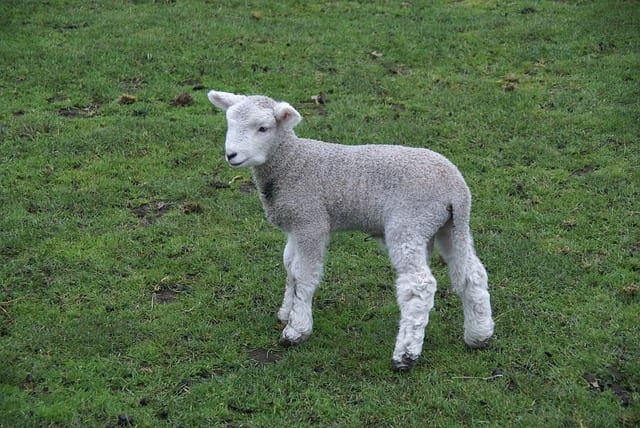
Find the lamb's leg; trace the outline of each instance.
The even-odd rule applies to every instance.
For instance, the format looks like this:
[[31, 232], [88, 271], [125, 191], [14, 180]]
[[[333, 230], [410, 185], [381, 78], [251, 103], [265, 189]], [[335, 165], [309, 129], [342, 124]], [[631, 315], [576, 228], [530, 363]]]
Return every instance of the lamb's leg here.
[[453, 290], [461, 297], [464, 314], [464, 342], [471, 347], [476, 348], [484, 346], [492, 336], [494, 331], [494, 325], [488, 289], [488, 278], [485, 268], [475, 253], [471, 236], [468, 228], [463, 225], [452, 226], [450, 221], [437, 233], [436, 240], [439, 251], [448, 266]]
[[286, 284], [284, 296], [282, 304], [277, 314], [278, 320], [284, 323], [288, 321], [293, 304], [293, 300], [295, 287], [295, 280], [292, 271], [292, 265], [296, 251], [296, 245], [292, 235], [289, 236], [283, 254], [283, 260], [286, 271]]
[[451, 275], [454, 286], [454, 290], [460, 295], [462, 301], [464, 314], [464, 340], [467, 345], [474, 348], [479, 348], [485, 346], [493, 335], [494, 329], [494, 323], [492, 319], [492, 312], [490, 302], [490, 296], [488, 290], [488, 280], [486, 270], [478, 258], [474, 255], [469, 255], [464, 263], [459, 266], [451, 267]]
[[424, 340], [425, 331], [434, 302], [434, 297], [437, 287], [436, 281], [427, 264], [427, 244], [422, 242], [394, 244], [387, 238], [391, 259], [397, 271], [398, 275], [396, 282], [396, 296], [400, 311], [400, 317], [399, 330], [392, 358], [392, 368], [400, 372], [411, 368], [421, 353]]
[[285, 300], [282, 305], [285, 312], [289, 304], [290, 308], [287, 318], [287, 324], [282, 332], [279, 343], [285, 346], [295, 345], [305, 340], [310, 336], [313, 324], [312, 311], [312, 302], [314, 293], [321, 280], [324, 254], [329, 233], [321, 233], [315, 231], [295, 236], [291, 234], [287, 245], [291, 251], [293, 255], [286, 255], [290, 262], [287, 271], [287, 287], [291, 286], [290, 290], [285, 291]]

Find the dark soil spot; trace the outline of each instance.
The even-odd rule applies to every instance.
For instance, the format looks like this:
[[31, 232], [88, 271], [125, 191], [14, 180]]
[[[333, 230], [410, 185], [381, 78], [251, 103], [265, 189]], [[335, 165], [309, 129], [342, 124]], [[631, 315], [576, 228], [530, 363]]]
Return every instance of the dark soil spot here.
[[252, 64], [251, 68], [252, 72], [256, 73], [258, 72], [267, 73], [272, 70], [271, 69], [271, 68], [267, 66], [261, 66], [257, 64]]
[[176, 97], [170, 104], [174, 106], [181, 107], [192, 105], [194, 101], [191, 95], [187, 93], [182, 93]]
[[513, 188], [509, 193], [510, 196], [514, 196], [518, 197], [522, 199], [527, 199], [528, 197], [528, 193], [526, 192], [524, 183], [520, 182], [516, 182], [513, 187]]
[[97, 111], [101, 108], [101, 104], [97, 102], [93, 102], [84, 107], [78, 106], [63, 108], [58, 111], [59, 115], [64, 117], [73, 118], [88, 118], [97, 116]]
[[167, 287], [163, 287], [154, 292], [153, 297], [153, 301], [157, 304], [165, 304], [172, 303], [176, 298], [178, 294], [177, 291]]
[[139, 218], [144, 220], [148, 224], [152, 223], [163, 216], [172, 209], [174, 204], [166, 202], [160, 201], [152, 201], [134, 208], [130, 211]]
[[129, 416], [124, 414], [120, 414], [119, 416], [118, 414], [118, 425], [121, 426], [127, 426], [132, 425], [134, 424], [134, 420], [132, 416]]
[[180, 283], [174, 282], [165, 278], [159, 284], [155, 285], [153, 290], [152, 301], [155, 304], [168, 304], [174, 302], [180, 294], [186, 293], [190, 291], [189, 287], [185, 285]]
[[273, 350], [261, 348], [256, 349], [247, 351], [251, 359], [252, 359], [262, 364], [273, 364], [278, 362], [283, 356], [284, 352], [280, 350]]
[[123, 95], [119, 97], [118, 102], [119, 104], [123, 104], [126, 105], [135, 103], [137, 101], [137, 97], [133, 96], [134, 95], [123, 94]]
[[583, 373], [583, 377], [587, 382], [590, 388], [598, 390], [602, 392], [606, 390], [612, 391], [619, 399], [622, 406], [629, 406], [633, 400], [626, 386], [619, 383], [621, 375], [614, 370], [608, 370], [607, 374], [603, 376], [599, 376], [593, 373], [587, 372]]
[[78, 24], [54, 24], [52, 28], [61, 32], [65, 32], [79, 29], [89, 27], [89, 25], [86, 21], [82, 23]]
[[388, 72], [393, 75], [402, 76], [406, 76], [411, 74], [411, 72], [406, 66], [402, 64], [400, 64], [389, 67]]
[[184, 204], [183, 203], [182, 209], [183, 213], [187, 214], [198, 213], [202, 213], [203, 209], [201, 205], [197, 203], [188, 202]]
[[596, 169], [592, 167], [586, 167], [581, 169], [572, 171], [571, 174], [573, 176], [583, 176], [588, 174], [594, 171]]
[[210, 184], [213, 188], [218, 189], [222, 189], [229, 188], [231, 184], [219, 181], [215, 181]]

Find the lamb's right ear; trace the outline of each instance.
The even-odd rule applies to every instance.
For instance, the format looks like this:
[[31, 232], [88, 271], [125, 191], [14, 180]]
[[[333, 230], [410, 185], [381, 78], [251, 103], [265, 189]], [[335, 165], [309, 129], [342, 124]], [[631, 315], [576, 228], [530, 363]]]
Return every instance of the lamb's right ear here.
[[212, 104], [224, 111], [233, 105], [240, 102], [247, 97], [243, 95], [237, 95], [232, 93], [222, 92], [212, 90], [208, 92], [208, 98]]
[[295, 127], [302, 119], [302, 116], [289, 104], [285, 102], [280, 102], [276, 104], [274, 109], [276, 121], [285, 125], [291, 128]]

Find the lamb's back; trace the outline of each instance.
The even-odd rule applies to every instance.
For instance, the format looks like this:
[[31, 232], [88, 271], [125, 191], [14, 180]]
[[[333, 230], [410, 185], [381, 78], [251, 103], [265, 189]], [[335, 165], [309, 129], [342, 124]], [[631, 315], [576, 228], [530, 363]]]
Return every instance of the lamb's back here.
[[466, 185], [456, 167], [442, 155], [427, 149], [390, 145], [368, 145], [350, 146], [305, 139], [299, 139], [286, 156], [286, 165], [279, 183], [279, 199], [273, 202], [279, 206], [278, 211], [286, 214], [285, 223], [303, 216], [299, 221], [319, 221], [324, 218], [329, 223], [332, 230], [359, 229], [376, 234], [381, 233], [390, 216], [400, 215], [419, 216], [422, 212], [445, 209], [451, 202], [452, 193], [466, 192]]

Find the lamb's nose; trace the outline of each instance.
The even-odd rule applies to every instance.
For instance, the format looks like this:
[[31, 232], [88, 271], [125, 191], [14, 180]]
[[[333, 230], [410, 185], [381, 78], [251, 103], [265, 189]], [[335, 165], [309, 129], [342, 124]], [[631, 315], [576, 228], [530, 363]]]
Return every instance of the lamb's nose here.
[[237, 152], [230, 152], [232, 153], [227, 153], [226, 155], [227, 161], [230, 161], [237, 156]]

